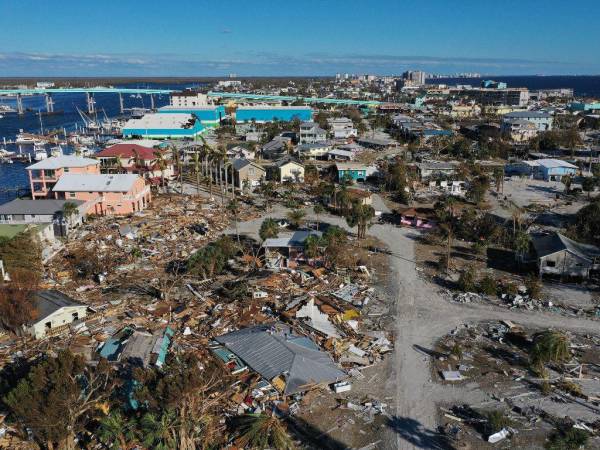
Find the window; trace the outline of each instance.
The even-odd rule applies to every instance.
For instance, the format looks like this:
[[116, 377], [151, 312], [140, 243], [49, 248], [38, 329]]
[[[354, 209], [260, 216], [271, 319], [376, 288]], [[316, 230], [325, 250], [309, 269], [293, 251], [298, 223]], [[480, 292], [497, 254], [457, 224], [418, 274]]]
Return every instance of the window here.
[[65, 174], [66, 172], [67, 174], [70, 170], [70, 168], [66, 167], [64, 169]]
[[70, 198], [74, 198], [76, 197], [76, 193], [74, 192], [69, 192], [69, 196]]
[[551, 261], [549, 260], [547, 261], [546, 262], [546, 266], [549, 267], [554, 267], [556, 266], [556, 262], [555, 261]]

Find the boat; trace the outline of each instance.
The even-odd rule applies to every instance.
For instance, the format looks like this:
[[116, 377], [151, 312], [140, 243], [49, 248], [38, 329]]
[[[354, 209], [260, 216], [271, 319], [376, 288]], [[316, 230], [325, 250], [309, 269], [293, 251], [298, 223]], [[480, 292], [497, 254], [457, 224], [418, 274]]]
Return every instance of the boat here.
[[91, 156], [95, 153], [94, 150], [86, 146], [78, 146], [80, 147], [76, 147], [75, 152], [76, 155], [83, 157], [87, 157]]
[[34, 148], [33, 152], [34, 154], [34, 158], [36, 161], [40, 161], [48, 158], [48, 154], [43, 144], [36, 143], [35, 145], [34, 143]]
[[4, 115], [0, 114], [0, 119], [4, 118]]
[[8, 105], [0, 104], [0, 113], [13, 113], [17, 111]]
[[1, 157], [0, 155], [0, 164], [13, 164], [13, 160], [9, 158]]
[[51, 148], [50, 150], [50, 154], [52, 157], [56, 157], [64, 155], [63, 154], [63, 150], [61, 146], [60, 145]]
[[3, 148], [0, 148], [0, 158], [8, 158], [12, 157], [16, 155], [16, 152], [12, 152], [7, 150]]
[[17, 144], [26, 145], [33, 145], [39, 142], [32, 136], [26, 133], [25, 134], [21, 128], [20, 133], [16, 135], [15, 143]]

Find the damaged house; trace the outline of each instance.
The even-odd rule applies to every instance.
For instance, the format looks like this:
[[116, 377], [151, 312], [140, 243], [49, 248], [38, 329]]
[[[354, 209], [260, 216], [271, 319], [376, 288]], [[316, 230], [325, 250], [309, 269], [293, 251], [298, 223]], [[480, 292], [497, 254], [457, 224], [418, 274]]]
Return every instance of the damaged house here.
[[168, 351], [174, 332], [170, 327], [168, 327], [151, 332], [136, 329], [128, 326], [121, 330], [104, 342], [99, 351], [99, 356], [113, 362], [125, 362], [130, 363], [136, 366], [147, 368], [152, 366], [161, 367], [165, 362]]
[[574, 241], [559, 233], [554, 233], [549, 235], [540, 237], [534, 237], [532, 240], [532, 255], [530, 255], [530, 261], [535, 260], [537, 264], [539, 274], [582, 278], [589, 278], [591, 273], [598, 270], [600, 266], [600, 248], [592, 245], [584, 244]]
[[270, 238], [265, 240], [262, 246], [265, 253], [265, 259], [268, 266], [273, 268], [278, 267], [289, 267], [290, 263], [294, 264], [296, 260], [303, 257], [304, 243], [309, 236], [321, 237], [323, 233], [312, 230], [298, 230], [292, 233], [282, 233], [276, 238]]
[[237, 358], [273, 385], [278, 391], [287, 396], [306, 391], [319, 385], [330, 384], [347, 378], [347, 374], [341, 370], [328, 354], [320, 350], [312, 340], [304, 336], [297, 335], [285, 324], [273, 324], [271, 325], [261, 325], [232, 332], [215, 338], [217, 345], [212, 348], [225, 348], [232, 353], [232, 358]]
[[35, 319], [25, 326], [25, 331], [30, 335], [36, 339], [40, 339], [50, 335], [56, 334], [68, 329], [73, 323], [85, 318], [88, 314], [88, 306], [79, 302], [56, 290], [41, 290], [34, 293], [33, 299], [35, 310], [37, 314]]

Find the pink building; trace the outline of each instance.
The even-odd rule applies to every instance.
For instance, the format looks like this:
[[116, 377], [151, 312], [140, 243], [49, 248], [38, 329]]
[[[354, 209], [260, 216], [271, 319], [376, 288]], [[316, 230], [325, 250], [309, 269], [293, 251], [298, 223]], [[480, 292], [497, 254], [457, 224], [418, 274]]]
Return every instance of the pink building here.
[[53, 189], [54, 194], [57, 199], [70, 199], [90, 202], [90, 207], [86, 214], [105, 215], [124, 215], [143, 210], [148, 206], [151, 200], [150, 188], [140, 176], [133, 174], [74, 174], [68, 173], [61, 176]]
[[79, 174], [100, 174], [100, 170], [99, 161], [94, 159], [81, 157], [73, 155], [67, 155], [65, 156], [51, 157], [47, 159], [40, 161], [26, 168], [28, 172], [32, 197], [33, 199], [44, 198], [51, 198], [53, 188], [61, 176], [66, 173]]
[[[175, 173], [170, 153], [166, 150], [143, 146], [138, 144], [120, 143], [107, 147], [93, 156], [100, 160], [100, 166], [102, 173], [133, 173], [138, 174], [147, 178], [159, 178], [163, 176], [167, 179], [171, 179]], [[166, 166], [161, 172], [157, 159], [158, 154], [162, 155]]]

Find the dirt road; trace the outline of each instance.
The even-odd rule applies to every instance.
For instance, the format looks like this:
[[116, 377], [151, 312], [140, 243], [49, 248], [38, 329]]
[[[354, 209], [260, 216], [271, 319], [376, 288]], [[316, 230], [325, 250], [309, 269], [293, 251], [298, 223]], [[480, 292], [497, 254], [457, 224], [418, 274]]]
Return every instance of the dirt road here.
[[[556, 327], [578, 332], [599, 332], [600, 326], [598, 322], [581, 319], [563, 317], [552, 313], [509, 311], [502, 308], [480, 304], [456, 304], [448, 302], [438, 294], [437, 287], [419, 277], [415, 268], [414, 257], [415, 231], [390, 225], [373, 225], [367, 232], [385, 243], [391, 251], [390, 262], [391, 282], [387, 294], [396, 301], [396, 335], [394, 359], [395, 374], [387, 380], [387, 391], [396, 398], [389, 425], [377, 447], [388, 449], [444, 449], [435, 431], [437, 426], [436, 420], [437, 404], [456, 401], [475, 402], [483, 400], [483, 393], [474, 387], [466, 386], [456, 387], [439, 385], [430, 380], [429, 359], [417, 347], [431, 348], [436, 340], [458, 326], [470, 322], [498, 319], [506, 319], [525, 326], [542, 327]], [[256, 236], [263, 218], [238, 224], [241, 233]], [[342, 218], [321, 214], [320, 220], [348, 228]], [[278, 208], [268, 215], [277, 218], [285, 217], [285, 210]], [[314, 215], [307, 209], [307, 218], [313, 219]], [[384, 208], [377, 198], [377, 209]]]

